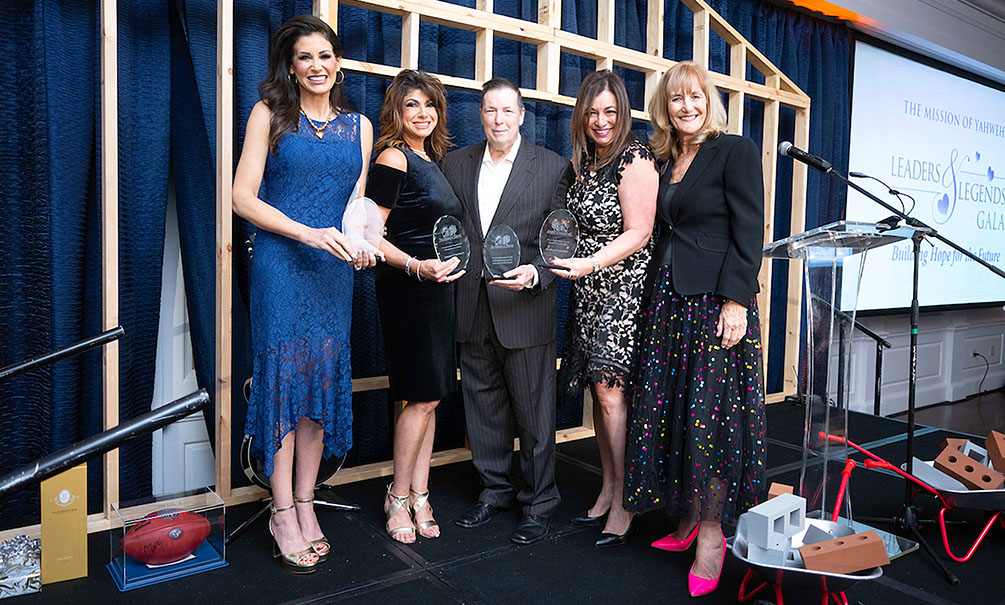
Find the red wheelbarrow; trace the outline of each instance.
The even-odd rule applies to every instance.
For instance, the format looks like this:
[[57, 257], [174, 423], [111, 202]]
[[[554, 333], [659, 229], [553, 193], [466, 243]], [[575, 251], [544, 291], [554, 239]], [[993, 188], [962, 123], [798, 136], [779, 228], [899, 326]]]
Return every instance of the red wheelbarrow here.
[[[860, 446], [845, 438], [821, 433], [821, 437], [840, 443], [844, 443], [865, 455], [868, 459], [864, 461], [865, 468], [883, 468], [894, 472], [917, 485], [920, 489], [914, 492], [914, 497], [925, 492], [937, 498], [942, 506], [938, 514], [938, 521], [945, 553], [956, 562], [965, 562], [969, 560], [997, 521], [1005, 527], [1005, 489], [993, 490], [946, 490], [933, 487]], [[961, 557], [953, 553], [949, 544], [945, 517], [946, 513], [955, 508], [985, 510], [989, 515], [989, 519], [966, 554]]]

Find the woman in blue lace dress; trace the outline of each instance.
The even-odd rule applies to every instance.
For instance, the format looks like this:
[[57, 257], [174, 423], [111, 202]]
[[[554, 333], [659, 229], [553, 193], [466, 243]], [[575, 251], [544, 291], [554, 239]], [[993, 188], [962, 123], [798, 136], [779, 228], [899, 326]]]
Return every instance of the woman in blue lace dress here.
[[364, 116], [346, 111], [340, 67], [343, 47], [329, 26], [313, 16], [296, 16], [278, 29], [270, 45], [268, 78], [258, 87], [262, 100], [253, 107], [233, 188], [234, 211], [258, 227], [252, 264], [250, 304], [254, 366], [246, 428], [270, 478], [273, 501], [269, 528], [275, 539], [275, 555], [289, 572], [310, 574], [331, 550], [313, 511], [313, 491], [322, 454], [341, 455], [352, 446], [351, 379], [349, 339], [354, 265], [359, 268], [376, 264], [372, 253], [354, 251], [347, 238], [337, 228], [354, 187], [363, 192], [372, 142], [372, 127]]

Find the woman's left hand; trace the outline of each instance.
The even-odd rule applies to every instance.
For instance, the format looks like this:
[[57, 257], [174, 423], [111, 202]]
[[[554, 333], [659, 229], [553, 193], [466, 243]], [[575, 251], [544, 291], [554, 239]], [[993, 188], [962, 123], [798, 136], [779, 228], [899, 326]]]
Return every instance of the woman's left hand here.
[[734, 301], [728, 300], [721, 307], [715, 335], [721, 339], [721, 348], [728, 349], [737, 344], [747, 331], [747, 308]]
[[378, 250], [368, 250], [358, 249], [353, 259], [353, 265], [356, 270], [364, 269], [372, 267], [376, 265], [378, 259], [383, 260], [383, 253]]
[[548, 269], [557, 276], [573, 280], [580, 278], [593, 272], [593, 261], [588, 258], [584, 258], [572, 257], [574, 258], [563, 259], [557, 258], [550, 261], [550, 264], [566, 268], [564, 269]]

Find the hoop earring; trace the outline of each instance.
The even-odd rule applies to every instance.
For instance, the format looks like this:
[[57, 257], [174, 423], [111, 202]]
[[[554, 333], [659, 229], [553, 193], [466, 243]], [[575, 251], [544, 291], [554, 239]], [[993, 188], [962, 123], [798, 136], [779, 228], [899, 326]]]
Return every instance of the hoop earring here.
[[342, 84], [345, 78], [345, 77], [344, 73], [340, 70], [336, 72], [336, 76], [334, 84], [338, 85]]

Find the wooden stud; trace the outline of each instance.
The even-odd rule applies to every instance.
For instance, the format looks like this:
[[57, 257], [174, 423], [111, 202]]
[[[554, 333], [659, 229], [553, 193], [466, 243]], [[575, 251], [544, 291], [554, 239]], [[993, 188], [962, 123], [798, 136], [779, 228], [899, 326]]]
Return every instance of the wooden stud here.
[[[738, 91], [729, 93], [728, 112], [728, 126], [727, 131], [731, 134], [742, 135], [745, 97], [743, 92]], [[746, 70], [746, 46], [742, 43], [730, 44], [730, 77], [735, 80], [745, 80]]]
[[664, 47], [664, 0], [649, 0], [647, 10], [646, 53], [655, 58], [662, 59]]
[[416, 12], [410, 12], [403, 16], [401, 35], [402, 39], [401, 44], [401, 65], [402, 69], [418, 69], [419, 65], [419, 49], [420, 15]]
[[[770, 101], [765, 104], [761, 145], [764, 194], [764, 226], [762, 244], [767, 244], [774, 240], [774, 220], [777, 171], [777, 155], [779, 111], [780, 105], [778, 101]], [[771, 278], [773, 265], [771, 259], [763, 259], [758, 278], [760, 289], [758, 296], [758, 303], [761, 325], [762, 350], [767, 351], [769, 347], [771, 304]]]
[[216, 242], [217, 246], [216, 289], [217, 312], [215, 325], [216, 347], [215, 363], [216, 377], [214, 396], [216, 407], [216, 449], [216, 494], [225, 500], [230, 495], [231, 481], [232, 332], [233, 268], [232, 224], [233, 220], [232, 186], [233, 180], [233, 110], [234, 106], [233, 67], [233, 0], [223, 0], [217, 4], [217, 48], [218, 58], [217, 81], [216, 150]]
[[[555, 41], [546, 39], [544, 43], [538, 44], [537, 59], [537, 88], [547, 93], [558, 94], [560, 73], [561, 48]], [[561, 0], [539, 0], [538, 24], [553, 29], [561, 29]]]
[[695, 10], [693, 16], [693, 53], [692, 60], [707, 70], [709, 66], [710, 26], [710, 10], [702, 8], [699, 10]]
[[[615, 18], [615, 4], [614, 0], [598, 0], [597, 5], [597, 41], [601, 44], [614, 46]], [[603, 56], [597, 59], [596, 70], [613, 69], [614, 65], [613, 59], [609, 56]]]
[[[117, 97], [117, 0], [101, 0], [101, 94], [102, 257], [102, 330], [109, 330], [119, 325], [118, 198], [118, 145], [117, 128], [118, 120]], [[120, 370], [118, 341], [113, 341], [102, 347], [103, 365], [103, 429], [107, 430], [119, 425], [119, 382]], [[105, 453], [103, 469], [104, 517], [112, 517], [111, 505], [119, 503], [119, 449]]]
[[[784, 393], [794, 393], [798, 392], [799, 362], [801, 343], [801, 327], [802, 311], [801, 306], [803, 274], [802, 260], [793, 259], [788, 262], [786, 321], [786, 337], [784, 345], [783, 388]], [[806, 227], [806, 206], [807, 166], [800, 162], [793, 162], [791, 212], [789, 233], [794, 235], [803, 232]], [[796, 111], [794, 134], [794, 145], [806, 150], [809, 137], [809, 108]], [[765, 349], [763, 356], [767, 357], [768, 353]]]
[[313, 5], [313, 14], [331, 26], [334, 31], [338, 32], [337, 28], [338, 18], [338, 0], [314, 0]]
[[489, 29], [485, 29], [477, 32], [476, 37], [475, 70], [475, 80], [483, 82], [490, 80], [492, 78], [493, 62], [493, 47], [494, 37], [493, 30]]

